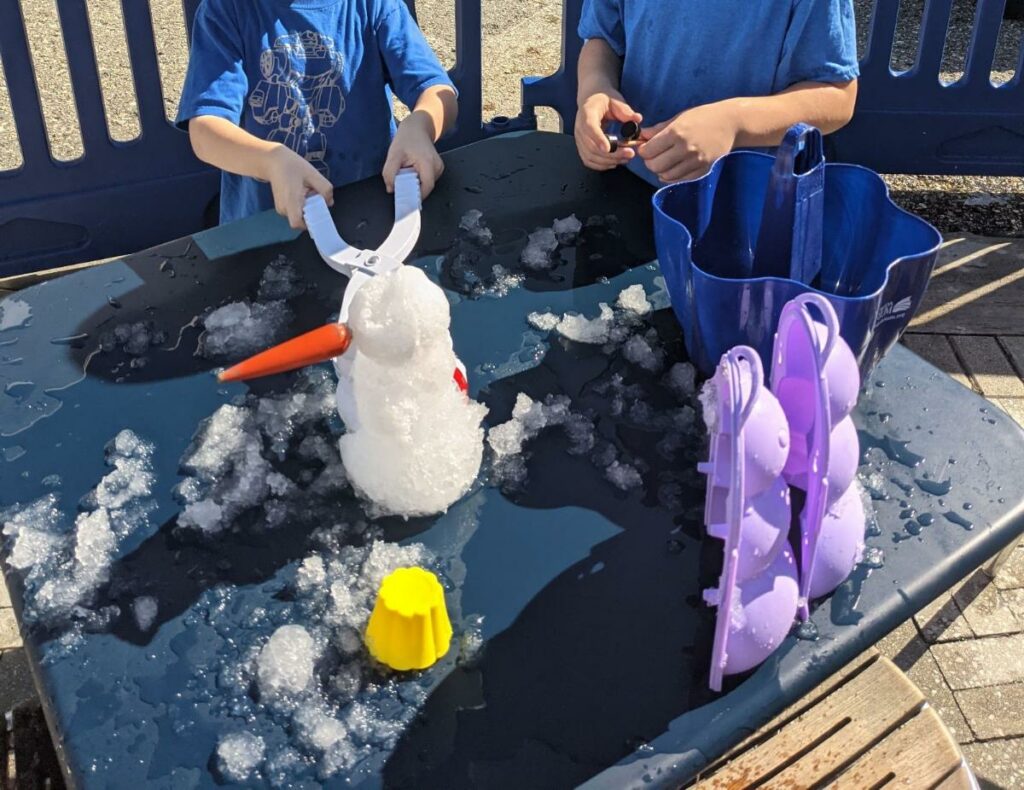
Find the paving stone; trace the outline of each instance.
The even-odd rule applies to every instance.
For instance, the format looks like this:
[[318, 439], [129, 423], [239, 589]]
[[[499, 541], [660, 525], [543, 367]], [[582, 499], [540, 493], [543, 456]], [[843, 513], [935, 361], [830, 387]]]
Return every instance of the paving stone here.
[[1020, 620], [1024, 621], [1024, 588], [1018, 588], [1014, 589], [1001, 591], [1003, 599]]
[[936, 661], [929, 651], [928, 645], [920, 636], [912, 620], [907, 620], [877, 644], [878, 651], [893, 661], [922, 692], [956, 740], [961, 744], [973, 742], [974, 735], [948, 686]]
[[0, 714], [1, 714], [28, 700], [34, 699], [38, 696], [24, 650], [18, 648], [0, 652]]
[[947, 374], [968, 389], [972, 389], [972, 383], [958, 360], [948, 339], [945, 335], [937, 334], [918, 334], [908, 333], [903, 336], [901, 342], [916, 354]]
[[20, 633], [13, 609], [8, 608], [6, 609], [0, 609], [0, 649], [5, 649], [21, 647], [22, 642]]
[[1000, 336], [999, 341], [1007, 353], [1015, 367], [1019, 373], [1024, 372], [1024, 337], [1020, 336]]
[[12, 604], [7, 586], [2, 574], [0, 572], [0, 608], [8, 608], [12, 606]]
[[983, 571], [978, 570], [968, 580], [953, 591], [952, 596], [976, 636], [986, 636], [1015, 633], [1024, 630], [1022, 623], [1002, 596], [1002, 592]]
[[995, 398], [991, 400], [1021, 426], [1024, 426], [1024, 398]]
[[985, 397], [1024, 398], [1024, 384], [1019, 377], [995, 337], [963, 335], [951, 337], [950, 339], [960, 358]]
[[986, 740], [1016, 736], [1024, 736], [1024, 718], [1021, 714], [1024, 709], [1024, 683], [1020, 683], [983, 688], [962, 690], [955, 692], [955, 700], [976, 738]]
[[932, 645], [931, 650], [949, 685], [954, 690], [1024, 682], [1024, 633], [1008, 636], [998, 636]]
[[945, 592], [915, 615], [914, 619], [925, 641], [932, 643], [945, 642], [971, 638], [975, 635], [949, 592]]
[[1005, 590], [1024, 588], [1024, 547], [1019, 546], [1001, 567], [993, 580], [996, 587]]
[[1024, 738], [1012, 739], [981, 742], [968, 745], [963, 748], [965, 758], [983, 788], [1024, 788]]

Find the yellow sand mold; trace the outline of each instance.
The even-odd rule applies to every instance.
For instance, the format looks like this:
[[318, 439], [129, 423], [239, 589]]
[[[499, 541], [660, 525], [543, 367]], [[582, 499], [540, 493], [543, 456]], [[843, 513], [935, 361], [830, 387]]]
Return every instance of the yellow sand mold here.
[[365, 633], [365, 644], [374, 658], [395, 670], [423, 669], [432, 665], [447, 653], [451, 642], [452, 630], [441, 585], [434, 574], [421, 568], [413, 567], [397, 569], [383, 580]]

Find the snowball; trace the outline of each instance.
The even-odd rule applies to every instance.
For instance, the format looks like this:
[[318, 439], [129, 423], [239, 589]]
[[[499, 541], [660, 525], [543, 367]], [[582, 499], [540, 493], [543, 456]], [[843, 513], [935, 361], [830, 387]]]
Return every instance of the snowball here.
[[483, 448], [483, 433], [480, 424], [487, 409], [464, 396], [452, 379], [457, 364], [448, 330], [450, 320], [448, 302], [442, 290], [428, 280], [421, 270], [407, 266], [373, 278], [353, 299], [350, 323], [353, 329], [355, 351], [351, 364], [351, 380], [340, 384], [340, 389], [349, 388], [355, 413], [339, 446], [346, 471], [353, 486], [384, 513], [409, 516], [443, 512], [468, 490], [479, 470]]
[[297, 694], [305, 690], [312, 682], [314, 661], [316, 656], [312, 636], [300, 625], [285, 625], [277, 629], [260, 652], [257, 663], [258, 682], [261, 694], [271, 699], [290, 694]]
[[250, 778], [251, 773], [256, 769], [263, 760], [266, 745], [261, 737], [247, 732], [235, 732], [222, 737], [217, 748], [218, 767], [227, 779], [236, 782], [242, 782]]

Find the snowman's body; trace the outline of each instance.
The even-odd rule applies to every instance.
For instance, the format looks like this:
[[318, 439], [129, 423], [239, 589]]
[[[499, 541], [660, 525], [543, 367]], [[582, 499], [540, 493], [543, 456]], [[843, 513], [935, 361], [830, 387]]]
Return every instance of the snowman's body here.
[[400, 267], [363, 283], [343, 312], [354, 336], [351, 349], [334, 361], [338, 376], [337, 407], [347, 431], [340, 442], [343, 460], [353, 485], [386, 512], [408, 516], [429, 514], [444, 511], [470, 488], [479, 470], [483, 449], [482, 419], [487, 409], [468, 398], [453, 376], [455, 369], [464, 370], [455, 356], [449, 331], [450, 318], [449, 305], [443, 291], [415, 267]]

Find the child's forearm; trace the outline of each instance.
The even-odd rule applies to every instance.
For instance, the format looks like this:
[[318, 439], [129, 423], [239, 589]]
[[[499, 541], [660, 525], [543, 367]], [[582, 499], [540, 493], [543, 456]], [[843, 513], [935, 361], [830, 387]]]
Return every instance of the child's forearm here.
[[424, 132], [430, 137], [431, 141], [435, 143], [448, 131], [454, 126], [458, 112], [458, 106], [455, 92], [447, 85], [437, 85], [428, 88], [423, 92], [417, 101], [412, 113], [403, 123], [421, 124]]
[[735, 145], [754, 147], [779, 145], [789, 128], [800, 121], [817, 127], [826, 134], [835, 131], [848, 123], [853, 114], [857, 91], [857, 81], [847, 83], [835, 84], [809, 82], [796, 84], [775, 95], [766, 97], [728, 99], [722, 102], [734, 119], [737, 132]]
[[259, 139], [227, 119], [214, 116], [198, 116], [189, 121], [189, 136], [194, 152], [199, 159], [218, 168], [235, 174], [252, 177], [264, 181], [269, 181], [269, 161], [288, 150], [280, 144]]
[[622, 64], [621, 59], [603, 39], [589, 39], [583, 46], [578, 63], [578, 104], [582, 105], [587, 99], [596, 94], [603, 93], [615, 96], [619, 95], [619, 90]]

